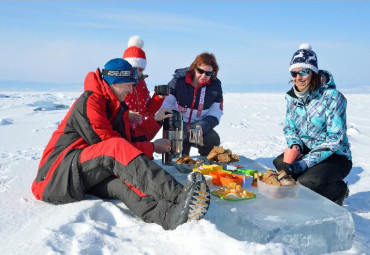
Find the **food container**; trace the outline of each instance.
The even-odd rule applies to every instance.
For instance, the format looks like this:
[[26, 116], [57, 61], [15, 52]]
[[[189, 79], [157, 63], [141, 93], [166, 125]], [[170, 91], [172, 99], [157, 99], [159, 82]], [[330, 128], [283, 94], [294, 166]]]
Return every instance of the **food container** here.
[[228, 168], [228, 164], [230, 164], [230, 162], [225, 163], [227, 162], [212, 161], [209, 161], [210, 164], [217, 165], [221, 167], [222, 169], [227, 170]]
[[207, 165], [203, 164], [202, 166], [194, 168], [193, 171], [197, 171], [203, 174], [203, 175], [207, 175], [212, 171], [222, 170], [222, 166], [216, 165]]
[[243, 183], [243, 176], [239, 175], [231, 174], [226, 174], [220, 176], [220, 182], [222, 186], [230, 187], [230, 183], [236, 183], [236, 185], [242, 185]]
[[220, 175], [222, 174], [226, 174], [222, 171], [216, 170], [217, 171], [212, 171], [208, 174], [213, 177], [212, 183], [213, 185], [220, 186], [221, 184], [220, 179]]
[[243, 177], [243, 181], [242, 188], [246, 189], [250, 189], [252, 187], [253, 177], [249, 175], [244, 175], [246, 174], [242, 175]]
[[269, 198], [275, 199], [286, 198], [296, 198], [298, 195], [299, 190], [299, 186], [298, 184], [293, 186], [275, 186], [264, 182], [259, 180], [257, 180], [258, 190], [259, 193]]
[[248, 169], [239, 169], [238, 168], [237, 173], [242, 173], [246, 175], [254, 176], [254, 173], [258, 173], [257, 172], [256, 170]]

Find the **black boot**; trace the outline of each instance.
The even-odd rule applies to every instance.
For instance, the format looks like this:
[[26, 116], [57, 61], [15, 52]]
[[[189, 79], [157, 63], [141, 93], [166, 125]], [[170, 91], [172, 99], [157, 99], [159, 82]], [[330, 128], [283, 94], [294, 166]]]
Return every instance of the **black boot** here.
[[[199, 172], [192, 172], [187, 175], [187, 179], [185, 183], [182, 191], [178, 196], [175, 201], [175, 203], [179, 203], [183, 200], [186, 195], [187, 190], [191, 187], [193, 183], [200, 182], [204, 182], [206, 183], [205, 177]], [[208, 191], [209, 189], [207, 185]]]
[[188, 187], [184, 187], [184, 189], [178, 198], [178, 204], [174, 204], [169, 210], [166, 215], [166, 219], [163, 228], [167, 230], [171, 230], [175, 229], [180, 225], [184, 223], [202, 219], [206, 213], [209, 207], [210, 203], [210, 192], [208, 187], [205, 181], [197, 181], [192, 183]]
[[342, 189], [342, 190], [338, 196], [338, 197], [334, 202], [341, 206], [343, 206], [344, 201], [349, 195], [349, 190], [347, 184], [348, 183], [344, 183], [344, 185]]

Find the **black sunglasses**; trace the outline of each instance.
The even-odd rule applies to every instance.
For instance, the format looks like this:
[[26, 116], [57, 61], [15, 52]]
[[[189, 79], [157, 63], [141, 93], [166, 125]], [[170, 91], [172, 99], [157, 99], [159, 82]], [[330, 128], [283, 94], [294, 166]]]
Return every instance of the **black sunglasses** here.
[[303, 69], [297, 72], [292, 71], [290, 72], [292, 77], [295, 78], [298, 74], [302, 77], [308, 75], [310, 71], [310, 69], [308, 68], [304, 68], [306, 69]]
[[205, 73], [207, 77], [208, 76], [209, 77], [213, 75], [215, 73], [212, 71], [206, 71], [200, 68], [196, 68], [197, 72], [200, 74], [201, 74]]

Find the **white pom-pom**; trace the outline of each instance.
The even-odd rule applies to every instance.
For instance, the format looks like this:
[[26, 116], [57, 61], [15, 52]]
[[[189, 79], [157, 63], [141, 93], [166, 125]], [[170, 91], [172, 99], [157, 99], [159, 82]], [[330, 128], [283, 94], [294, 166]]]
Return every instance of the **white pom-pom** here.
[[310, 44], [308, 43], [302, 43], [299, 47], [299, 49], [312, 50], [312, 48]]
[[128, 47], [135, 46], [139, 48], [143, 48], [144, 44], [144, 42], [142, 38], [139, 36], [135, 35], [131, 37], [130, 36], [128, 43]]

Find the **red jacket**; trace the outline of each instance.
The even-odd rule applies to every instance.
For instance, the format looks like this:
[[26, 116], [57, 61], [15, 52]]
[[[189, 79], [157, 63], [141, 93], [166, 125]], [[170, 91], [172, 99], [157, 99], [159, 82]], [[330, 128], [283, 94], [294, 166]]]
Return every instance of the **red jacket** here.
[[[150, 97], [150, 93], [148, 89], [144, 79], [143, 79], [138, 82], [138, 84], [133, 88], [133, 92], [126, 96], [125, 101], [131, 111], [138, 112], [142, 117], [142, 121], [154, 115], [158, 111], [162, 104], [164, 99], [158, 96], [154, 92], [153, 97]], [[131, 127], [135, 128], [142, 123], [140, 122], [138, 123], [130, 123]]]
[[41, 200], [54, 202], [56, 201], [69, 202], [83, 199], [84, 194], [82, 181], [80, 177], [79, 168], [80, 160], [79, 155], [81, 150], [89, 146], [111, 138], [120, 138], [125, 139], [133, 145], [125, 151], [125, 163], [129, 163], [134, 158], [141, 153], [145, 153], [147, 157], [152, 158], [154, 149], [151, 141], [162, 126], [152, 116], [142, 123], [139, 127], [134, 130], [130, 129], [128, 117], [128, 108], [125, 104], [120, 102], [106, 83], [101, 77], [99, 69], [95, 73], [91, 72], [86, 76], [84, 87], [84, 92], [74, 103], [69, 111], [52, 136], [43, 153], [36, 178], [33, 183], [32, 190], [36, 198]]

